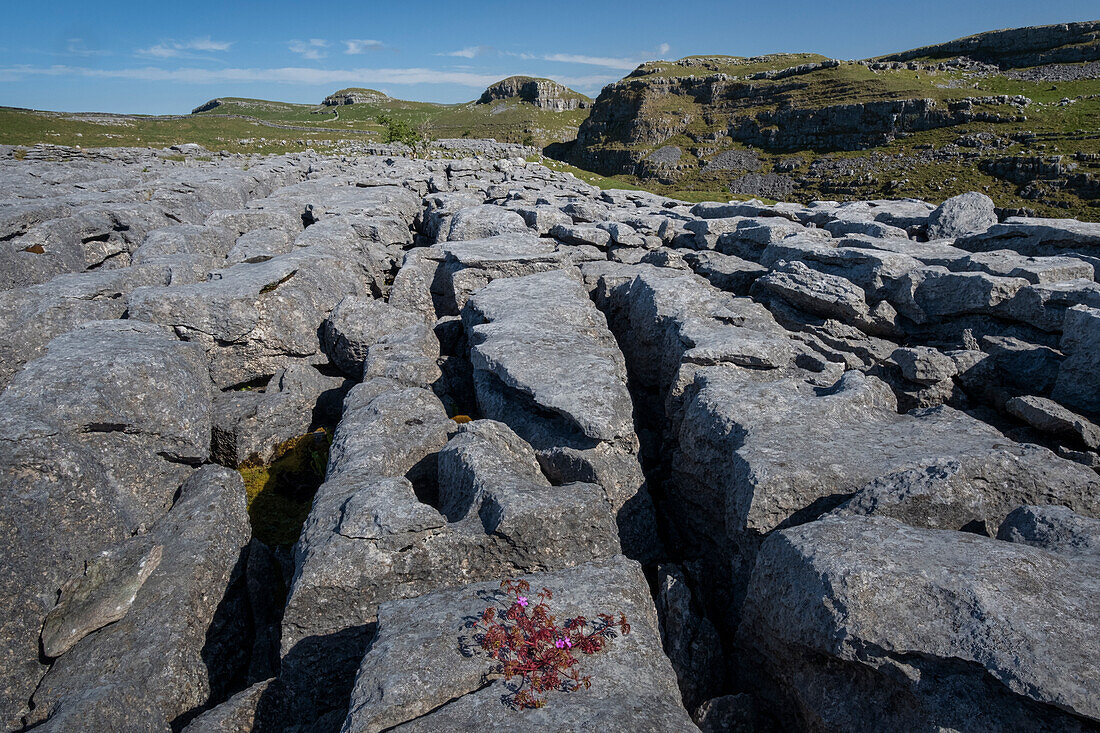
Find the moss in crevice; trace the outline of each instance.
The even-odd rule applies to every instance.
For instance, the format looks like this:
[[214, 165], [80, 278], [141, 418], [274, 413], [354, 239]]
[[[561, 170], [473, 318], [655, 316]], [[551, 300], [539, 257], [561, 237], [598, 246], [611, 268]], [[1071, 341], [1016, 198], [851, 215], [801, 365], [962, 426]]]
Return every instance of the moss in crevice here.
[[323, 428], [283, 442], [275, 451], [276, 458], [266, 466], [253, 458], [243, 463], [238, 469], [244, 480], [247, 497], [247, 505], [254, 536], [270, 546], [290, 545], [296, 542], [311, 508], [313, 496], [323, 481], [333, 432]]

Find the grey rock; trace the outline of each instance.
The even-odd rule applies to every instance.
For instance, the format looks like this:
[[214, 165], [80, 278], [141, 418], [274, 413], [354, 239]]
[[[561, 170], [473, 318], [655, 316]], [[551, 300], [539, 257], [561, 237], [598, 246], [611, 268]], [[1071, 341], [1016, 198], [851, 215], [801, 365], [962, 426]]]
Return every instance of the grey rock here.
[[292, 364], [274, 374], [263, 390], [238, 391], [234, 390], [221, 392], [214, 397], [213, 408], [212, 456], [221, 465], [236, 467], [247, 462], [262, 465], [271, 463], [289, 440], [299, 437], [321, 425], [336, 422], [347, 386], [342, 378], [324, 376], [310, 365]]
[[452, 215], [444, 241], [451, 241], [480, 239], [503, 234], [525, 234], [529, 232], [526, 222], [520, 215], [497, 206], [482, 205], [460, 209]]
[[183, 485], [179, 502], [149, 533], [126, 541], [147, 549], [163, 546], [163, 559], [138, 591], [131, 609], [118, 621], [84, 638], [55, 662], [34, 693], [34, 709], [29, 719], [32, 723], [46, 721], [43, 730], [71, 730], [73, 725], [112, 730], [135, 730], [150, 708], [159, 713], [163, 725], [226, 693], [225, 684], [232, 679], [241, 660], [217, 650], [219, 623], [216, 613], [240, 570], [241, 553], [250, 536], [243, 484], [238, 474], [220, 467], [204, 467]]
[[52, 341], [45, 356], [26, 365], [0, 397], [4, 439], [0, 447], [0, 528], [7, 571], [0, 575], [0, 651], [0, 709], [6, 726], [15, 728], [45, 668], [40, 665], [38, 637], [44, 618], [56, 603], [58, 587], [84, 569], [84, 562], [124, 538], [145, 530], [168, 510], [179, 485], [192, 471], [190, 464], [207, 459], [210, 440], [210, 383], [202, 355], [191, 345], [178, 342], [162, 327], [129, 321], [91, 323]]
[[633, 407], [626, 385], [626, 366], [604, 317], [593, 305], [581, 283], [562, 272], [550, 272], [494, 281], [473, 295], [463, 312], [478, 403], [483, 415], [506, 423], [539, 451], [541, 461], [558, 484], [576, 481], [600, 484], [619, 519], [621, 536], [628, 554], [655, 552], [654, 515], [637, 456], [639, 445], [633, 426]]
[[121, 318], [126, 311], [125, 294], [141, 286], [156, 285], [170, 285], [174, 280], [171, 266], [146, 264], [115, 270], [98, 270], [86, 273], [60, 275], [46, 284], [0, 292], [0, 384], [6, 384], [24, 364], [39, 357], [50, 340], [87, 322]]
[[896, 314], [891, 314], [892, 309], [872, 311], [866, 300], [866, 295], [862, 288], [842, 277], [816, 272], [800, 262], [796, 261], [780, 265], [754, 283], [753, 292], [759, 294], [771, 294], [779, 297], [796, 307], [816, 315], [835, 318], [851, 323], [871, 334], [884, 335], [893, 333]]
[[324, 323], [322, 338], [325, 351], [336, 365], [351, 378], [388, 377], [419, 386], [426, 386], [440, 377], [435, 362], [439, 355], [438, 341], [422, 317], [418, 314], [395, 307], [383, 301], [357, 296], [349, 296], [341, 301]]
[[142, 243], [133, 253], [132, 260], [135, 265], [161, 257], [179, 254], [202, 254], [220, 258], [224, 258], [233, 246], [235, 232], [222, 227], [188, 224], [183, 224], [154, 230], [148, 233]]
[[1067, 309], [1080, 305], [1096, 308], [1100, 307], [1100, 285], [1090, 279], [1077, 279], [1057, 283], [1029, 285], [1021, 289], [1002, 307], [1003, 315], [1047, 331], [1056, 333], [1062, 331]]
[[163, 547], [158, 545], [142, 552], [138, 557], [127, 557], [125, 551], [115, 552], [106, 551], [86, 564], [83, 574], [66, 581], [61, 588], [58, 604], [45, 618], [42, 631], [42, 645], [44, 656], [51, 658], [59, 657], [88, 634], [122, 618], [133, 604], [141, 587], [161, 562]]
[[984, 233], [959, 238], [956, 242], [956, 247], [975, 252], [1009, 249], [1026, 256], [1062, 255], [1072, 251], [1094, 255], [1100, 247], [1100, 224], [1084, 223], [1070, 219], [1053, 219], [1010, 217], [1003, 223], [994, 225]]
[[748, 295], [749, 289], [758, 277], [768, 272], [767, 268], [756, 263], [741, 259], [734, 255], [703, 251], [701, 252], [690, 252], [684, 255], [684, 260], [696, 274], [704, 277], [721, 291], [738, 295]]
[[1088, 448], [1095, 450], [1100, 448], [1100, 426], [1051, 400], [1031, 395], [1011, 398], [1006, 404], [1006, 408], [1009, 413], [1042, 432], [1058, 436], [1075, 438]]
[[827, 518], [774, 534], [763, 546], [753, 576], [738, 637], [746, 652], [760, 661], [768, 705], [784, 725], [798, 728], [811, 724], [822, 730], [902, 729], [1007, 730], [1074, 731], [1091, 729], [1098, 719], [1096, 680], [1090, 660], [1095, 658], [1096, 617], [1088, 612], [1100, 590], [1098, 568], [1030, 548], [958, 532], [914, 529], [889, 519]]
[[169, 288], [149, 287], [135, 289], [128, 299], [128, 311], [131, 319], [171, 325], [180, 336], [203, 347], [211, 363], [211, 377], [219, 387], [233, 386], [273, 374], [290, 357], [321, 364], [326, 360], [317, 334], [325, 318], [344, 296], [368, 294], [375, 276], [356, 259], [313, 247], [254, 264], [238, 264], [213, 274], [208, 282]]
[[433, 279], [432, 289], [439, 315], [458, 315], [472, 293], [498, 278], [514, 277], [559, 269], [573, 262], [573, 253], [549, 240], [537, 238], [533, 236], [505, 235], [481, 240], [471, 240], [439, 245], [445, 257], [440, 271]]
[[194, 719], [183, 729], [183, 733], [260, 733], [267, 730], [274, 730], [286, 725], [286, 693], [281, 683], [275, 679], [268, 679], [257, 683], [238, 693], [225, 702], [203, 713]]
[[951, 378], [957, 374], [957, 368], [953, 360], [936, 349], [929, 347], [910, 347], [896, 349], [890, 357], [899, 367], [903, 375], [907, 380], [923, 384], [933, 384]]
[[996, 539], [1029, 545], [1062, 555], [1084, 559], [1100, 557], [1100, 520], [1090, 517], [1081, 516], [1062, 506], [1021, 506], [1008, 515], [998, 530]]
[[[319, 492], [297, 548], [296, 572], [284, 619], [282, 676], [316, 713], [346, 707], [346, 696], [376, 619], [378, 604], [389, 600], [419, 596], [442, 587], [499, 577], [510, 572], [564, 567], [620, 552], [611, 511], [599, 486], [580, 484], [551, 487], [533, 465], [534, 452], [501, 423], [471, 422], [438, 455], [438, 501], [452, 516], [453, 522], [423, 501], [433, 498], [434, 486], [392, 477], [403, 469], [413, 475], [421, 462], [414, 453], [398, 465], [385, 466], [390, 476], [374, 474], [366, 461], [345, 470], [347, 452], [341, 453]], [[387, 425], [371, 425], [369, 429], [388, 440], [419, 439], [416, 414], [394, 402], [394, 417], [407, 421], [404, 436]], [[389, 409], [376, 405], [379, 417], [386, 419]]]
[[[960, 412], [942, 406], [899, 416], [893, 394], [880, 380], [849, 371], [832, 387], [815, 387], [802, 376], [758, 375], [723, 366], [696, 371], [693, 384], [686, 394], [673, 462], [670, 508], [680, 541], [714, 563], [723, 557], [733, 576], [734, 606], [738, 584], [746, 579], [758, 540], [778, 527], [808, 521], [840, 504], [875, 479], [913, 468], [915, 474], [886, 482], [883, 492], [912, 494], [918, 502], [938, 491], [927, 482], [940, 480], [976, 486], [982, 496], [985, 516], [964, 518], [987, 534], [1015, 507], [1025, 503], [1060, 503], [1087, 514], [1096, 512], [1096, 474], [1037, 446], [1012, 443], [996, 430]], [[925, 472], [926, 467], [956, 460], [958, 467]], [[963, 487], [961, 505], [971, 507], [973, 488]], [[796, 434], [787, 429], [793, 423], [802, 426]], [[875, 500], [885, 505], [908, 500]], [[917, 516], [924, 505], [912, 509]]]
[[709, 700], [698, 707], [693, 717], [703, 733], [755, 733], [755, 710], [752, 697], [742, 692], [736, 695], [726, 695]]
[[685, 706], [691, 710], [724, 688], [726, 668], [718, 633], [711, 621], [703, 615], [698, 603], [694, 600], [683, 571], [675, 565], [660, 565], [658, 569], [658, 585], [657, 604], [664, 649], [675, 671]]
[[550, 230], [550, 236], [566, 244], [575, 245], [591, 245], [603, 249], [607, 248], [611, 241], [611, 234], [603, 229], [594, 226], [578, 225], [557, 225]]
[[280, 255], [286, 254], [292, 250], [294, 240], [290, 233], [283, 229], [269, 228], [261, 228], [249, 232], [239, 237], [226, 255], [226, 260], [228, 265], [243, 263], [259, 263]]
[[1058, 372], [1052, 398], [1070, 407], [1090, 412], [1100, 412], [1100, 309], [1083, 306], [1074, 306], [1066, 311], [1060, 348], [1068, 355]]
[[1093, 265], [1081, 258], [1064, 256], [1026, 257], [1011, 250], [995, 250], [969, 254], [963, 258], [946, 265], [951, 269], [966, 271], [981, 271], [1004, 277], [1021, 277], [1036, 285], [1041, 284], [1051, 284], [1080, 279], [1093, 280], [1095, 273]]
[[927, 235], [929, 239], [945, 239], [977, 234], [987, 231], [991, 227], [998, 223], [993, 200], [983, 194], [976, 192], [969, 192], [948, 199], [928, 216]]
[[901, 280], [896, 291], [890, 300], [900, 313], [920, 324], [933, 319], [971, 314], [995, 314], [1001, 312], [998, 308], [1029, 283], [1023, 278], [1006, 278], [989, 275], [985, 273], [952, 272], [936, 265], [908, 272]]

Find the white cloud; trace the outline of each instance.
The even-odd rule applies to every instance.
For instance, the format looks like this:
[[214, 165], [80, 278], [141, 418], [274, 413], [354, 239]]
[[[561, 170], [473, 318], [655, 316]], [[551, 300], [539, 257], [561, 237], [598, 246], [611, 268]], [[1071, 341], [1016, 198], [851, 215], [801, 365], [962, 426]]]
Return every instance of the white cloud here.
[[384, 44], [381, 41], [369, 39], [348, 39], [343, 42], [346, 48], [345, 53], [350, 55], [361, 54], [367, 51], [382, 49]]
[[577, 54], [564, 54], [558, 53], [536, 57], [542, 60], [554, 62], [569, 63], [591, 65], [624, 70], [633, 70], [640, 62], [636, 60], [625, 58], [599, 57]]
[[69, 38], [66, 44], [66, 52], [71, 55], [91, 57], [92, 56], [104, 56], [111, 55], [112, 51], [101, 49], [89, 48], [84, 40], [80, 38]]
[[164, 41], [148, 48], [136, 50], [137, 55], [159, 58], [193, 58], [197, 56], [190, 52], [216, 52], [227, 51], [232, 46], [232, 42], [216, 41], [207, 36], [201, 38], [197, 38], [184, 42], [179, 42], [172, 40]]
[[[193, 67], [170, 69], [150, 67], [107, 69], [62, 65], [39, 67], [27, 65], [17, 65], [8, 67], [0, 67], [0, 82], [12, 82], [42, 76], [106, 79], [122, 79], [150, 82], [170, 82], [194, 84], [213, 84], [263, 82], [321, 86], [342, 85], [370, 85], [375, 87], [385, 84], [411, 85], [428, 84], [449, 84], [480, 89], [498, 81], [508, 74], [421, 68], [382, 68], [322, 69], [305, 67], [208, 69]], [[576, 89], [595, 89], [618, 78], [604, 74], [575, 77], [554, 77], [561, 83]]]
[[658, 55], [663, 56], [667, 54], [672, 49], [668, 43], [661, 43], [657, 48]]
[[477, 46], [472, 46], [450, 52], [439, 54], [440, 55], [471, 59], [485, 54], [493, 49], [488, 46], [479, 45]]
[[300, 55], [305, 59], [312, 60], [317, 60], [323, 58], [327, 55], [323, 50], [329, 46], [328, 40], [313, 38], [307, 41], [293, 40], [289, 42], [288, 46], [289, 50]]

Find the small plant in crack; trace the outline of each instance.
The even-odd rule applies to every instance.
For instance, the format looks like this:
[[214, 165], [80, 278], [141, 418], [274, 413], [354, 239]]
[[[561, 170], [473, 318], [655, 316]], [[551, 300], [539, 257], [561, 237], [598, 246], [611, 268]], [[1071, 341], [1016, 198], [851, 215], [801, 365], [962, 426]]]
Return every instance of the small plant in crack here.
[[507, 605], [502, 609], [493, 606], [487, 607], [473, 623], [474, 641], [495, 662], [490, 676], [498, 676], [513, 683], [503, 702], [516, 709], [540, 708], [546, 705], [545, 695], [551, 691], [570, 692], [591, 686], [591, 676], [581, 674], [579, 655], [597, 654], [619, 633], [630, 634], [630, 626], [624, 614], [620, 613], [617, 620], [612, 614], [600, 613], [594, 621], [581, 616], [566, 619], [559, 624], [555, 616], [551, 614], [549, 603], [554, 597], [549, 589], [543, 588], [534, 599], [530, 599], [530, 585], [527, 581], [507, 579], [501, 583]]

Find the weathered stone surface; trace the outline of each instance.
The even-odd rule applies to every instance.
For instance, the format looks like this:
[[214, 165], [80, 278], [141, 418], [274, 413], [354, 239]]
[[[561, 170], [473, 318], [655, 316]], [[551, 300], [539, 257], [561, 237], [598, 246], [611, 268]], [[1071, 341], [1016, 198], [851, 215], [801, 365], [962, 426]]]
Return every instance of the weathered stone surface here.
[[953, 377], [957, 372], [957, 367], [952, 359], [932, 347], [910, 347], [897, 349], [892, 353], [891, 358], [901, 370], [903, 376], [910, 381], [925, 384], [933, 384]]
[[985, 273], [951, 272], [942, 267], [932, 266], [909, 272], [903, 277], [890, 301], [899, 312], [917, 323], [923, 323], [933, 319], [971, 314], [996, 314], [998, 306], [1011, 298], [1022, 288], [1028, 285], [1027, 280], [1020, 278], [1006, 278], [989, 275]]
[[240, 573], [241, 555], [250, 535], [243, 485], [239, 475], [221, 467], [203, 467], [184, 484], [175, 507], [146, 534], [126, 541], [149, 552], [162, 546], [162, 561], [137, 592], [132, 606], [120, 620], [85, 637], [58, 659], [36, 689], [31, 722], [46, 721], [43, 730], [73, 730], [73, 726], [112, 730], [134, 730], [144, 725], [148, 711], [156, 711], [163, 725], [177, 720], [224, 693], [243, 659], [233, 651], [218, 649], [221, 634], [233, 633], [231, 620], [219, 618], [218, 612], [233, 612], [223, 604], [233, 583]]
[[49, 658], [59, 657], [88, 634], [122, 618], [133, 604], [140, 588], [161, 562], [164, 547], [157, 545], [142, 552], [136, 556], [127, 556], [126, 547], [116, 552], [107, 551], [88, 562], [82, 575], [72, 578], [62, 585], [58, 605], [46, 616], [42, 631], [42, 653]]
[[664, 649], [676, 673], [680, 690], [686, 707], [692, 709], [724, 688], [726, 674], [726, 661], [722, 658], [721, 645], [717, 631], [711, 621], [703, 615], [701, 608], [693, 598], [684, 573], [676, 565], [661, 565], [658, 569], [658, 584], [657, 605]]
[[1011, 398], [1006, 404], [1007, 411], [1042, 432], [1075, 438], [1092, 450], [1100, 448], [1100, 427], [1086, 418], [1076, 414], [1055, 402], [1044, 398], [1029, 395]]
[[506, 423], [540, 452], [540, 458], [556, 482], [583, 481], [602, 485], [614, 511], [619, 515], [621, 537], [629, 554], [654, 552], [653, 511], [637, 456], [638, 440], [633, 427], [632, 403], [626, 385], [626, 365], [602, 314], [593, 306], [581, 282], [562, 272], [553, 272], [495, 280], [472, 297], [463, 312], [479, 408], [486, 416]]
[[1052, 395], [1054, 399], [1073, 408], [1100, 413], [1100, 309], [1083, 306], [1075, 306], [1066, 312], [1060, 349], [1069, 355], [1059, 370]]
[[440, 272], [433, 281], [432, 290], [440, 295], [438, 315], [458, 315], [473, 292], [498, 278], [513, 277], [559, 269], [572, 262], [571, 253], [547, 240], [531, 236], [504, 235], [496, 237], [444, 244], [439, 247], [446, 256]]
[[336, 365], [352, 378], [387, 377], [419, 386], [426, 386], [440, 377], [435, 362], [439, 355], [439, 344], [431, 330], [419, 314], [395, 307], [383, 301], [359, 296], [349, 296], [340, 302], [324, 323], [322, 338], [325, 351]]
[[591, 618], [601, 611], [626, 614], [632, 633], [613, 639], [602, 652], [582, 658], [582, 673], [592, 675], [591, 688], [569, 693], [548, 693], [548, 707], [533, 711], [518, 711], [504, 704], [510, 689], [504, 680], [487, 681], [488, 660], [476, 651], [463, 655], [460, 644], [474, 645], [468, 625], [470, 619], [490, 605], [498, 605], [498, 583], [483, 583], [383, 605], [379, 612], [378, 635], [360, 668], [343, 732], [348, 733], [389, 730], [411, 731], [492, 729], [556, 731], [589, 727], [602, 730], [697, 731], [681, 705], [673, 671], [661, 651], [656, 615], [640, 566], [620, 556], [556, 572], [526, 576], [534, 588], [549, 587], [554, 593], [552, 608], [559, 619], [581, 614]]
[[445, 237], [440, 241], [451, 241], [481, 239], [504, 234], [527, 234], [529, 230], [525, 221], [520, 215], [497, 206], [483, 205], [458, 210], [452, 217]]
[[[884, 506], [901, 505], [908, 521], [936, 525], [931, 517], [945, 511], [949, 517], [960, 504], [958, 529], [975, 522], [988, 535], [1014, 507], [1027, 503], [1063, 503], [1089, 515], [1096, 512], [1096, 475], [1087, 468], [1059, 458], [1046, 449], [1005, 439], [998, 431], [946, 406], [898, 416], [895, 398], [883, 382], [851, 371], [832, 387], [817, 387], [798, 376], [769, 378], [726, 367], [699, 370], [685, 400], [673, 462], [672, 511], [680, 541], [711, 562], [725, 557], [735, 580], [747, 578], [759, 538], [779, 527], [809, 521], [842, 502], [869, 483], [898, 471], [913, 469], [872, 492], [898, 495], [890, 499], [874, 498], [874, 503]], [[935, 503], [936, 483], [960, 484], [961, 499], [948, 498], [944, 509]], [[973, 517], [975, 505], [985, 513]]]
[[[1095, 720], [1090, 617], [1100, 458], [1097, 343], [1089, 329], [1097, 301], [1095, 224], [1019, 218], [995, 224], [989, 200], [972, 193], [937, 207], [922, 201], [688, 203], [639, 191], [602, 191], [570, 175], [520, 160], [531, 149], [488, 141], [436, 140], [424, 160], [367, 140], [340, 142], [349, 155], [240, 156], [183, 144], [170, 151], [44, 147], [0, 150], [0, 435], [0, 729], [275, 730], [332, 733], [382, 709], [396, 730], [528, 729], [693, 730], [678, 702], [684, 699], [701, 729], [1067, 730], [1100, 728]], [[612, 668], [607, 689], [553, 697], [549, 708], [518, 714], [500, 707], [502, 681], [483, 679], [434, 623], [504, 577], [567, 571], [579, 605], [626, 596], [650, 604], [641, 576], [580, 570], [615, 565], [621, 552], [645, 563], [660, 618], [639, 662]], [[270, 461], [293, 437], [338, 423], [325, 476], [295, 548], [248, 541], [237, 476], [202, 464]], [[862, 116], [957, 114], [919, 101], [832, 108], [837, 121], [856, 130]], [[754, 564], [771, 562], [775, 535], [813, 536], [769, 570], [744, 604]], [[807, 161], [785, 160], [732, 184], [789, 183]], [[221, 488], [192, 515], [193, 482], [216, 476]], [[688, 86], [725, 99], [732, 80], [697, 76]], [[886, 528], [909, 539], [866, 537], [840, 527]], [[700, 138], [699, 160], [729, 164]], [[735, 635], [743, 619], [768, 630], [760, 636]], [[672, 144], [647, 169], [684, 152]], [[386, 616], [391, 602], [416, 611]]]
[[1089, 730], [1100, 720], [1095, 669], [1096, 617], [1087, 610], [1096, 604], [1100, 586], [1097, 567], [1034, 549], [962, 533], [914, 529], [885, 518], [828, 518], [774, 534], [762, 547], [747, 597], [739, 638], [769, 683], [769, 707], [786, 725], [797, 728], [812, 725], [821, 730], [913, 730], [947, 728], [963, 731], [1016, 730], [1021, 726], [1038, 731]]
[[928, 239], [942, 239], [959, 237], [983, 233], [998, 222], [994, 207], [994, 201], [985, 195], [977, 192], [969, 192], [948, 199], [928, 215], [927, 233]]
[[[379, 602], [422, 595], [438, 588], [539, 569], [565, 567], [620, 551], [611, 510], [598, 486], [579, 484], [551, 487], [534, 466], [534, 451], [501, 423], [471, 422], [438, 455], [438, 487], [414, 486], [404, 478], [391, 478], [405, 466], [410, 473], [419, 466], [414, 454], [379, 478], [368, 469], [337, 470], [320, 489], [297, 549], [297, 570], [284, 619], [282, 676], [320, 712], [345, 705], [354, 670], [371, 635]], [[422, 501], [436, 496], [448, 517]], [[316, 686], [319, 677], [327, 684]]]
[[238, 693], [225, 702], [195, 718], [183, 729], [183, 733], [258, 733], [283, 728], [286, 723], [286, 693], [277, 679], [269, 679], [257, 683]]
[[1100, 246], [1100, 224], [1081, 222], [1069, 219], [1053, 219], [1010, 217], [1003, 223], [994, 225], [984, 233], [958, 238], [956, 246], [974, 252], [1009, 249], [1026, 256], [1062, 255], [1068, 250], [1094, 254]]
[[247, 462], [262, 465], [270, 463], [285, 446], [286, 442], [322, 425], [334, 423], [339, 416], [343, 396], [350, 385], [338, 377], [326, 377], [310, 365], [292, 364], [274, 375], [261, 390], [226, 391], [216, 394], [213, 404], [212, 458], [223, 465], [235, 467]]
[[1100, 519], [1077, 515], [1064, 506], [1023, 506], [1009, 514], [999, 528], [997, 539], [1029, 545], [1066, 556], [1089, 560], [1100, 556]]
[[833, 317], [853, 324], [872, 334], [885, 335], [894, 331], [893, 320], [897, 317], [888, 306], [885, 312], [880, 309], [872, 312], [863, 289], [845, 278], [813, 271], [803, 263], [795, 261], [780, 265], [754, 283], [754, 292], [760, 294], [771, 294], [781, 298], [797, 308], [822, 317]]
[[290, 356], [314, 363], [325, 360], [317, 333], [326, 317], [344, 296], [369, 294], [373, 275], [360, 263], [316, 246], [254, 264], [239, 264], [213, 274], [208, 282], [169, 288], [149, 287], [136, 289], [129, 297], [128, 312], [132, 319], [169, 325], [184, 338], [203, 346], [211, 363], [211, 376], [219, 387], [231, 386], [273, 374]]
[[126, 310], [124, 294], [142, 286], [172, 284], [175, 280], [171, 266], [149, 264], [116, 270], [101, 270], [85, 273], [60, 275], [47, 284], [12, 290], [0, 291], [0, 384], [5, 385], [24, 364], [39, 357], [50, 340], [87, 322], [121, 318]]

